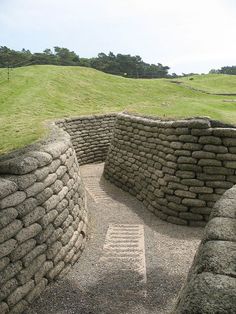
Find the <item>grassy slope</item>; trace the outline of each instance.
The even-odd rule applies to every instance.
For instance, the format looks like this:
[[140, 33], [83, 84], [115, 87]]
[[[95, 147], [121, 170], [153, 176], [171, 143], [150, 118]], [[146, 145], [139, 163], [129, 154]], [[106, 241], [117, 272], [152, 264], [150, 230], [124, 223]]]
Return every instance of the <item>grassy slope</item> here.
[[[178, 79], [178, 81], [181, 81], [186, 85], [199, 89], [212, 93], [235, 93], [236, 95], [236, 75], [210, 74], [208, 75], [197, 75], [195, 76]], [[191, 78], [194, 80], [189, 80]]]
[[23, 146], [39, 139], [45, 132], [43, 121], [69, 116], [75, 116], [94, 113], [117, 112], [125, 110], [147, 114], [152, 114], [167, 117], [180, 117], [204, 115], [232, 123], [236, 123], [236, 103], [225, 103], [222, 96], [213, 96], [193, 91], [172, 83], [165, 79], [153, 80], [143, 80], [127, 79], [110, 75], [91, 69], [78, 67], [36, 66], [14, 69], [11, 73], [10, 83], [3, 79], [6, 74], [6, 69], [0, 69], [0, 154], [8, 151]]

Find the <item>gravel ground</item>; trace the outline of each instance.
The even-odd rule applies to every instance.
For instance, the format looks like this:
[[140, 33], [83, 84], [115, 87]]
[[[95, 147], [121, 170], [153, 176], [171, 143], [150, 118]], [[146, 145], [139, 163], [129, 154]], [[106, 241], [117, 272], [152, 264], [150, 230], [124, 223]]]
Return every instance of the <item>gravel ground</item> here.
[[[192, 228], [170, 224], [160, 220], [146, 209], [138, 200], [102, 179], [103, 164], [81, 166], [81, 170], [88, 193], [88, 205], [90, 212], [90, 230], [87, 245], [80, 259], [64, 279], [51, 284], [27, 312], [27, 314], [66, 313], [89, 314], [137, 314], [156, 313], [160, 314], [169, 313], [184, 281], [201, 238], [203, 229], [199, 228]], [[147, 282], [141, 284], [137, 280], [137, 274], [135, 269], [121, 272], [120, 266], [117, 262], [112, 265], [105, 263], [101, 258], [103, 254], [103, 247], [109, 224], [140, 224], [144, 226]]]

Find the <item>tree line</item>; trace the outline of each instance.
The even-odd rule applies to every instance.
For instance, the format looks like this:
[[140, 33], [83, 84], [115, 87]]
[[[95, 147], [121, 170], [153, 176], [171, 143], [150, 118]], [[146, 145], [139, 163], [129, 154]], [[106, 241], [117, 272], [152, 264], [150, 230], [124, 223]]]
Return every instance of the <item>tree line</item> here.
[[[163, 78], [172, 77], [168, 73], [170, 67], [165, 66], [160, 63], [156, 64], [151, 64], [144, 62], [140, 56], [133, 56], [129, 54], [115, 54], [111, 52], [109, 54], [99, 53], [97, 57], [89, 58], [81, 58], [73, 51], [68, 50], [70, 49], [59, 47], [54, 47], [54, 49], [45, 49], [43, 52], [31, 53], [30, 50], [23, 49], [19, 51], [14, 50], [2, 45], [0, 48], [0, 67], [18, 67], [37, 64], [38, 65], [48, 64], [52, 65], [77, 66], [89, 67], [108, 73], [133, 78]], [[173, 74], [175, 78], [177, 74]]]
[[[139, 55], [133, 56], [129, 54], [115, 54], [111, 52], [108, 55], [102, 52], [97, 55], [97, 57], [87, 58], [79, 57], [75, 52], [63, 47], [54, 47], [54, 50], [46, 49], [42, 52], [33, 53], [23, 48], [21, 51], [17, 51], [4, 46], [0, 46], [0, 68], [28, 66], [29, 65], [45, 65], [43, 64], [70, 66], [80, 66], [93, 68], [111, 74], [132, 78], [175, 78], [179, 77], [175, 73], [169, 74], [169, 67], [165, 66], [160, 63], [154, 64], [145, 63]], [[213, 69], [208, 73], [215, 74], [227, 74], [236, 75], [236, 66], [226, 66], [219, 69]], [[179, 76], [189, 76], [196, 75], [196, 73], [183, 73]]]
[[225, 67], [221, 67], [221, 69], [213, 69], [208, 73], [213, 74], [221, 74], [236, 75], [236, 66], [223, 66]]

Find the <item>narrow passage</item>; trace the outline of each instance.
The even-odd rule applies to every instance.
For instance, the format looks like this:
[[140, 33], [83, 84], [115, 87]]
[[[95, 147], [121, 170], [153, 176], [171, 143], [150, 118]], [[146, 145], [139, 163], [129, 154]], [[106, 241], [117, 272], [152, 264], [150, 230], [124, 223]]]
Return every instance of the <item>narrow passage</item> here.
[[165, 314], [169, 313], [185, 279], [202, 235], [202, 229], [175, 225], [162, 221], [151, 213], [137, 200], [132, 196], [109, 183], [102, 176], [103, 164], [81, 166], [81, 171], [86, 188], [90, 215], [90, 230], [87, 245], [81, 257], [64, 279], [51, 284], [27, 312], [27, 314], [67, 313], [86, 314], [142, 314], [151, 313]]

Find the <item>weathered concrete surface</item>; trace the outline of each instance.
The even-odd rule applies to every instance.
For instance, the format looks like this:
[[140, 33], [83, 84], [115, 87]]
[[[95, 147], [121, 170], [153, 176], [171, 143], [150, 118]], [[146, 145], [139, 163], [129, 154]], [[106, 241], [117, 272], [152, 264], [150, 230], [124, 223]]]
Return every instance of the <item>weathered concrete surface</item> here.
[[[86, 187], [94, 198], [88, 197], [88, 205], [91, 215], [89, 240], [79, 261], [63, 279], [48, 286], [45, 292], [32, 306], [28, 314], [62, 313], [105, 314], [137, 314], [156, 313], [160, 314], [169, 313], [184, 282], [202, 234], [202, 229], [173, 225], [159, 219], [147, 210], [138, 200], [102, 179], [101, 178], [103, 165], [89, 165], [80, 167]], [[138, 224], [144, 226], [144, 231], [146, 262], [147, 284], [139, 285], [136, 280], [137, 273], [134, 268], [127, 271], [121, 271], [121, 264], [116, 262], [109, 265], [101, 258], [104, 254], [103, 248], [109, 224]]]

